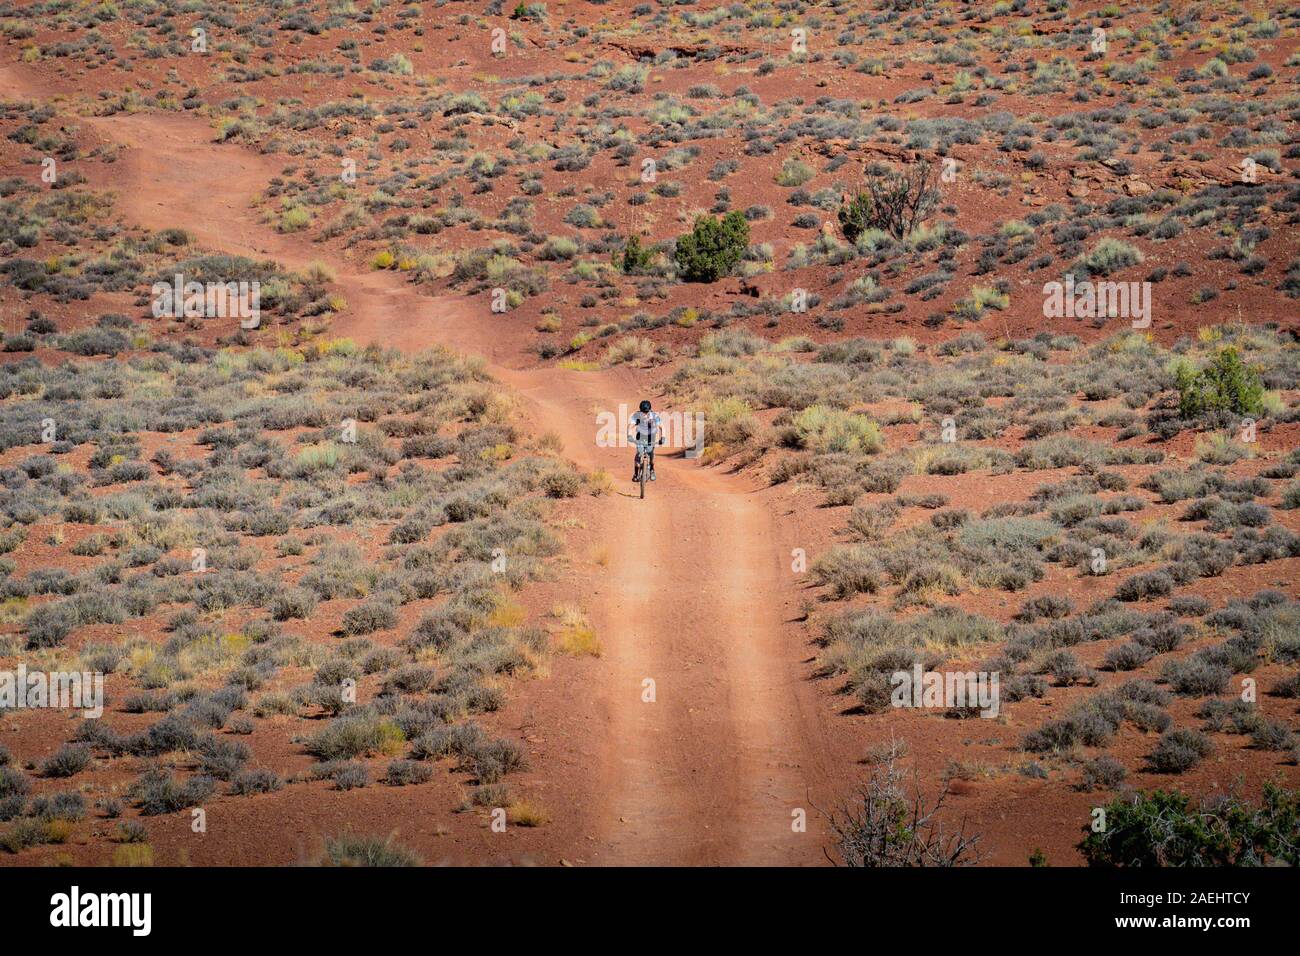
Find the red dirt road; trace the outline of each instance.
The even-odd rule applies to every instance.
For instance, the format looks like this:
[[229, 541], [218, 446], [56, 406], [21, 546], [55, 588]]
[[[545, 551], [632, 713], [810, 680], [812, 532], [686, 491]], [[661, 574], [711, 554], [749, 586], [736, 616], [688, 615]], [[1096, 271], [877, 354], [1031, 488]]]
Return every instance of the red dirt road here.
[[[768, 508], [744, 480], [707, 470], [681, 458], [664, 459], [644, 502], [630, 495], [630, 451], [597, 448], [595, 412], [643, 397], [634, 372], [575, 372], [550, 368], [521, 369], [521, 343], [485, 305], [466, 298], [424, 296], [397, 273], [370, 271], [327, 247], [275, 232], [252, 203], [284, 162], [237, 146], [215, 144], [211, 128], [195, 116], [140, 113], [81, 119], [96, 135], [123, 147], [111, 183], [121, 216], [148, 228], [182, 227], [209, 250], [276, 260], [291, 270], [319, 260], [334, 269], [349, 312], [335, 319], [330, 334], [415, 352], [438, 344], [487, 358], [491, 373], [521, 396], [538, 430], [558, 433], [566, 455], [584, 468], [604, 468], [614, 475], [617, 492], [599, 500], [593, 529], [607, 555], [600, 576], [571, 598], [586, 608], [604, 647], [604, 657], [590, 669], [596, 681], [569, 698], [542, 683], [526, 690], [544, 732], [551, 712], [597, 730], [581, 754], [564, 755], [572, 778], [550, 788], [573, 805], [551, 807], [559, 855], [605, 864], [809, 864], [825, 861], [820, 820], [812, 805], [828, 806], [834, 767], [844, 768], [825, 731], [831, 708], [807, 678], [806, 649], [782, 627], [783, 606], [793, 602], [793, 588]], [[25, 69], [0, 67], [0, 95], [52, 100], [57, 93]], [[808, 833], [795, 832], [791, 819], [799, 808], [807, 812]], [[654, 681], [654, 703], [643, 701], [645, 681]]]

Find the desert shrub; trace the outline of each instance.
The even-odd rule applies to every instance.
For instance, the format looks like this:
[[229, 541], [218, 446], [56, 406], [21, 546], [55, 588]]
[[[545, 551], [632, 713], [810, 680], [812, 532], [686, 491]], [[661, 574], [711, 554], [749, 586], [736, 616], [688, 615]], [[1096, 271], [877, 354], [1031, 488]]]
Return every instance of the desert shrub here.
[[40, 772], [43, 777], [70, 777], [84, 769], [89, 765], [92, 755], [90, 746], [78, 743], [64, 745], [41, 764]]
[[160, 768], [147, 771], [138, 778], [132, 786], [131, 793], [143, 815], [155, 815], [174, 812], [198, 805], [215, 791], [215, 784], [212, 778], [200, 775], [191, 777], [182, 782], [165, 770]]
[[903, 480], [911, 470], [901, 456], [894, 456], [888, 459], [869, 462], [861, 470], [861, 486], [865, 493], [893, 493], [897, 491]]
[[1300, 481], [1296, 481], [1289, 484], [1284, 490], [1281, 496], [1280, 507], [1284, 510], [1291, 510], [1300, 509]]
[[1238, 699], [1225, 699], [1212, 698], [1204, 703], [1196, 712], [1196, 716], [1203, 718], [1205, 722], [1203, 729], [1207, 731], [1239, 733], [1244, 734], [1252, 733], [1262, 719], [1257, 706], [1252, 703]]
[[858, 506], [853, 509], [848, 520], [849, 529], [859, 540], [870, 541], [881, 539], [897, 519], [901, 509], [895, 504], [887, 502], [876, 507]]
[[363, 788], [368, 785], [368, 772], [364, 765], [357, 763], [346, 763], [334, 769], [331, 776], [338, 790], [347, 791], [352, 789]]
[[1250, 452], [1244, 445], [1221, 433], [1215, 433], [1198, 438], [1194, 451], [1197, 460], [1208, 464], [1221, 465], [1231, 464], [1247, 456]]
[[1094, 248], [1078, 262], [1079, 268], [1089, 274], [1106, 276], [1119, 269], [1138, 264], [1144, 260], [1141, 252], [1131, 245], [1121, 240], [1107, 237], [1100, 240]]
[[312, 592], [300, 587], [290, 587], [275, 595], [268, 606], [268, 610], [274, 620], [281, 621], [293, 619], [305, 619], [309, 617], [316, 607], [316, 599]]
[[1043, 547], [1059, 530], [1053, 523], [1044, 520], [1021, 517], [983, 519], [970, 522], [963, 526], [958, 535], [959, 542], [964, 546], [972, 549], [989, 550], [1003, 554], [1028, 553]]
[[1164, 596], [1171, 593], [1175, 582], [1164, 570], [1138, 573], [1122, 582], [1115, 592], [1115, 597], [1120, 601], [1130, 602]]
[[1180, 660], [1173, 660], [1166, 663], [1161, 675], [1175, 693], [1184, 696], [1203, 696], [1222, 693], [1232, 676], [1231, 670], [1224, 666], [1209, 662], [1197, 654]]
[[1082, 681], [1086, 675], [1085, 668], [1072, 652], [1064, 649], [1059, 649], [1051, 653], [1044, 658], [1041, 667], [1042, 672], [1051, 676], [1056, 682], [1058, 686], [1068, 686]]
[[384, 782], [392, 786], [402, 786], [427, 782], [432, 776], [432, 769], [425, 764], [410, 760], [401, 759], [390, 762], [385, 773]]
[[0, 820], [7, 820], [21, 813], [26, 803], [26, 797], [30, 790], [31, 784], [27, 777], [17, 768], [9, 766], [0, 766]]
[[0, 847], [10, 853], [17, 853], [24, 849], [56, 841], [54, 837], [57, 831], [46, 821], [31, 818], [20, 820], [0, 837]]
[[1210, 605], [1206, 599], [1193, 595], [1180, 595], [1171, 599], [1169, 606], [1171, 613], [1186, 617], [1202, 617], [1208, 612]]
[[837, 215], [845, 238], [853, 243], [870, 229], [879, 229], [899, 240], [904, 239], [932, 213], [942, 198], [937, 186], [937, 169], [929, 160], [918, 160], [908, 165], [904, 171], [869, 172], [865, 180], [866, 189], [856, 194], [841, 206]]
[[[139, 820], [119, 821], [111, 839], [121, 844], [144, 844], [148, 842], [148, 830]], [[119, 818], [124, 806], [121, 800], [114, 798], [108, 798], [98, 802], [97, 806], [111, 819]]]
[[25, 623], [25, 630], [28, 646], [34, 648], [57, 647], [81, 623], [74, 604], [70, 601], [59, 601], [41, 605], [33, 610], [28, 616]]
[[225, 781], [233, 780], [240, 772], [249, 755], [248, 747], [244, 743], [229, 739], [210, 735], [200, 738], [198, 746], [197, 763], [202, 775]]
[[875, 594], [883, 584], [884, 574], [878, 561], [866, 548], [858, 546], [835, 547], [814, 561], [811, 570], [817, 585], [828, 586], [834, 599], [841, 600], [858, 593]]
[[437, 672], [435, 668], [419, 664], [410, 664], [396, 669], [386, 677], [381, 688], [380, 694], [407, 693], [421, 693], [431, 690], [437, 681]]
[[617, 91], [632, 93], [638, 93], [643, 91], [645, 82], [649, 74], [649, 68], [645, 66], [636, 66], [630, 65], [619, 68], [606, 83], [607, 88]]
[[1042, 595], [1026, 601], [1022, 606], [1018, 615], [1021, 620], [1030, 623], [1040, 618], [1059, 619], [1067, 616], [1073, 611], [1073, 603], [1068, 597], [1053, 595]]
[[793, 187], [802, 186], [815, 176], [815, 171], [805, 163], [791, 156], [785, 160], [775, 179], [778, 185], [786, 187]]
[[242, 735], [251, 735], [255, 729], [255, 724], [250, 718], [242, 716], [238, 716], [229, 721], [227, 728], [231, 733]]
[[1193, 807], [1190, 796], [1178, 792], [1128, 793], [1105, 806], [1107, 827], [1094, 833], [1088, 826], [1086, 838], [1078, 845], [1089, 865], [1116, 867], [1211, 866], [1215, 867], [1260, 866], [1275, 862], [1293, 865], [1300, 863], [1300, 850], [1294, 836], [1300, 824], [1300, 793], [1266, 782], [1260, 804], [1254, 806], [1235, 795], [1207, 798]]
[[546, 261], [571, 260], [579, 253], [580, 247], [576, 241], [567, 237], [550, 237], [537, 253], [538, 258]]
[[84, 795], [75, 791], [60, 791], [50, 794], [44, 794], [34, 798], [28, 812], [30, 816], [44, 821], [59, 820], [70, 822], [75, 822], [85, 818], [87, 810]]
[[903, 786], [903, 775], [890, 758], [874, 771], [854, 802], [844, 804], [829, 819], [834, 848], [845, 865], [852, 867], [913, 867], [970, 865], [978, 862], [978, 835], [967, 835], [963, 827], [955, 832], [946, 831], [937, 818], [946, 797], [946, 791], [929, 804], [915, 788], [910, 797]]
[[1175, 774], [1183, 772], [1199, 763], [1213, 749], [1209, 738], [1199, 731], [1188, 729], [1175, 729], [1164, 734], [1148, 757], [1148, 761], [1155, 772]]
[[516, 744], [503, 740], [495, 740], [477, 745], [463, 757], [463, 766], [475, 776], [480, 783], [496, 783], [505, 775], [523, 767], [523, 754]]
[[613, 259], [615, 266], [626, 274], [634, 275], [644, 273], [651, 268], [655, 257], [653, 249], [644, 245], [637, 234], [632, 234], [627, 239], [622, 250], [614, 254]]
[[883, 446], [883, 438], [878, 425], [866, 416], [815, 403], [798, 412], [783, 439], [790, 445], [823, 454], [839, 452], [865, 455], [877, 453]]
[[1296, 737], [1285, 723], [1277, 720], [1261, 720], [1251, 733], [1252, 746], [1259, 750], [1270, 751], [1291, 751], [1296, 745]]
[[918, 604], [931, 605], [939, 595], [956, 596], [964, 590], [965, 584], [960, 569], [950, 564], [936, 561], [918, 563], [906, 570], [895, 600], [897, 606], [901, 608]]
[[1105, 695], [1098, 695], [1087, 699], [1074, 707], [1062, 718], [1046, 722], [1040, 728], [1025, 735], [1021, 747], [1030, 752], [1046, 752], [1067, 751], [1079, 744], [1096, 747], [1105, 746], [1118, 730], [1125, 716], [1124, 701]]
[[400, 75], [410, 75], [415, 71], [410, 61], [402, 53], [395, 53], [386, 59], [378, 58], [370, 62], [369, 69], [378, 72], [392, 73]]
[[1118, 761], [1108, 756], [1103, 755], [1093, 760], [1086, 761], [1082, 766], [1082, 776], [1077, 789], [1089, 792], [1096, 790], [1114, 790], [1122, 783], [1127, 774], [1125, 767]]
[[1210, 412], [1228, 412], [1239, 415], [1256, 415], [1263, 411], [1264, 389], [1259, 374], [1243, 362], [1236, 348], [1229, 346], [1218, 351], [1206, 367], [1198, 371], [1185, 361], [1179, 363], [1175, 370], [1175, 385], [1179, 393], [1179, 413], [1183, 419], [1196, 419]]
[[1115, 671], [1129, 671], [1139, 668], [1149, 661], [1154, 655], [1151, 649], [1141, 644], [1134, 642], [1129, 642], [1109, 649], [1104, 656], [1102, 665], [1104, 669]]
[[749, 243], [749, 226], [743, 215], [733, 211], [719, 219], [709, 216], [702, 216], [696, 219], [692, 232], [679, 238], [676, 244], [675, 257], [684, 279], [690, 282], [713, 282], [731, 272], [743, 255]]
[[358, 604], [346, 611], [343, 616], [341, 627], [343, 634], [351, 636], [373, 633], [377, 631], [396, 627], [398, 623], [398, 612], [392, 602], [381, 597], [377, 597]]
[[414, 852], [395, 842], [392, 836], [382, 839], [375, 837], [348, 834], [326, 839], [324, 855], [319, 861], [319, 865], [345, 867], [416, 867], [421, 865], [421, 860]]
[[322, 760], [337, 760], [350, 759], [383, 750], [387, 747], [400, 744], [403, 738], [402, 732], [390, 723], [382, 723], [374, 717], [356, 716], [338, 718], [306, 741], [305, 748], [308, 753]]
[[949, 509], [937, 511], [931, 515], [930, 522], [933, 527], [942, 530], [951, 530], [962, 526], [971, 520], [971, 513], [966, 509]]
[[1130, 701], [1125, 704], [1125, 718], [1138, 729], [1144, 733], [1154, 732], [1161, 733], [1169, 729], [1172, 722], [1172, 717], [1158, 706], [1151, 704]]
[[235, 795], [250, 795], [268, 793], [276, 791], [283, 787], [284, 781], [275, 773], [267, 769], [259, 768], [239, 774], [232, 782], [231, 793]]
[[1065, 498], [1055, 503], [1050, 510], [1051, 519], [1066, 527], [1073, 527], [1088, 519], [1098, 517], [1102, 512], [1103, 502], [1094, 495], [1074, 495]]
[[59, 343], [60, 347], [81, 356], [94, 356], [98, 355], [113, 356], [130, 348], [130, 340], [120, 332], [102, 327], [98, 328], [85, 328], [62, 336]]
[[1012, 703], [1029, 698], [1042, 698], [1048, 693], [1048, 683], [1043, 677], [1036, 675], [1021, 675], [1017, 674], [1006, 678], [1002, 683], [1001, 693], [1004, 701]]
[[549, 498], [574, 498], [583, 490], [584, 484], [583, 477], [577, 472], [571, 469], [556, 468], [549, 471], [541, 477], [540, 487]]

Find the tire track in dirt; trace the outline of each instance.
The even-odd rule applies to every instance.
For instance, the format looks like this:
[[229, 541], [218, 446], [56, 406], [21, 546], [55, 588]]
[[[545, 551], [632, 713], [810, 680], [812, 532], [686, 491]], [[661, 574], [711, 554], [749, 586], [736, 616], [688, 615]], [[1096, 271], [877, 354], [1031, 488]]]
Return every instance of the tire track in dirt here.
[[[579, 831], [594, 838], [599, 863], [656, 864], [812, 863], [822, 860], [805, 779], [826, 779], [825, 736], [798, 660], [800, 648], [782, 635], [781, 596], [785, 587], [771, 514], [740, 480], [669, 458], [642, 502], [622, 492], [605, 498], [598, 529], [609, 552], [606, 572], [578, 602], [586, 605], [606, 650], [589, 703], [602, 715], [603, 735], [581, 806], [568, 808], [583, 818]], [[282, 168], [283, 160], [212, 142], [212, 130], [197, 116], [139, 113], [78, 119], [98, 135], [124, 147], [111, 183], [121, 216], [148, 228], [182, 227], [209, 250], [275, 260], [293, 270], [319, 260], [333, 267], [350, 311], [334, 320], [331, 334], [414, 352], [437, 345], [485, 357], [494, 376], [521, 396], [535, 421], [559, 435], [566, 455], [583, 467], [609, 469], [619, 489], [629, 488], [630, 451], [595, 447], [595, 410], [640, 398], [637, 376], [625, 370], [580, 373], [550, 368], [516, 369], [522, 342], [504, 332], [490, 312], [463, 298], [424, 296], [394, 273], [363, 271], [325, 246], [275, 231], [251, 203]], [[44, 82], [15, 67], [0, 67], [0, 94], [49, 99]], [[789, 825], [794, 807], [808, 809], [810, 833], [796, 834]], [[656, 702], [642, 702], [643, 680], [655, 681]]]

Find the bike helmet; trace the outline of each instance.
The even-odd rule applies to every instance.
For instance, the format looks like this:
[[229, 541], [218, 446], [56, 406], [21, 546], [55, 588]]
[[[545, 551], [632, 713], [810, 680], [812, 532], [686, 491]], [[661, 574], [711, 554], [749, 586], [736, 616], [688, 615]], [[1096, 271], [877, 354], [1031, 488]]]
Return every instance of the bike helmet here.
[[642, 400], [639, 405], [639, 410], [643, 413], [647, 413], [651, 411], [651, 402], [648, 400]]

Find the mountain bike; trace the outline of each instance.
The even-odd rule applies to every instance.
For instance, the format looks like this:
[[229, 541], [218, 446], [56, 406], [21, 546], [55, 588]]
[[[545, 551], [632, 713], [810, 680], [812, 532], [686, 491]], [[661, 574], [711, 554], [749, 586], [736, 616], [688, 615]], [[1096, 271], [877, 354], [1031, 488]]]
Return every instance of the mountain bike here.
[[635, 441], [637, 452], [634, 463], [634, 481], [638, 482], [640, 487], [640, 497], [644, 500], [646, 484], [649, 476], [651, 456], [654, 446], [654, 442], [647, 442]]

